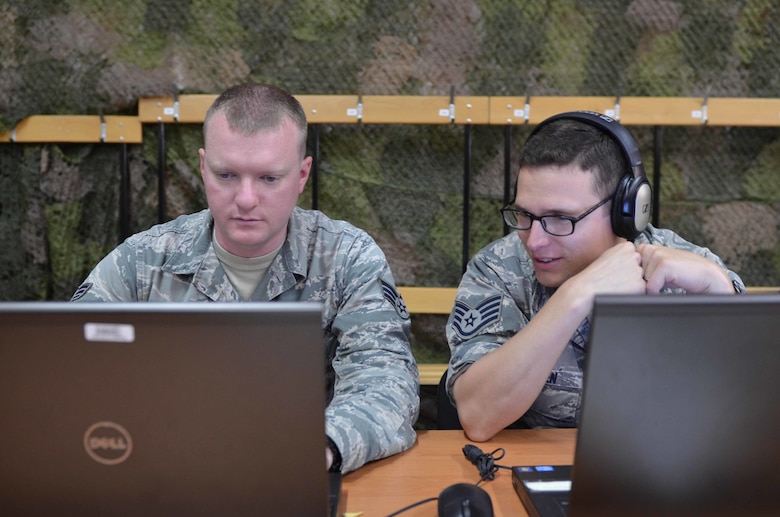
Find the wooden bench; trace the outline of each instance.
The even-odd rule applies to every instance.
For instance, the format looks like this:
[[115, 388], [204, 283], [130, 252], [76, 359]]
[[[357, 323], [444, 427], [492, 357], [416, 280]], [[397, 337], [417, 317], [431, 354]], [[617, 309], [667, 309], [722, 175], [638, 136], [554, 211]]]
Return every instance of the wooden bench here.
[[[446, 288], [436, 287], [399, 287], [398, 289], [404, 299], [408, 310], [412, 314], [449, 314], [453, 306], [457, 289], [453, 287]], [[418, 363], [421, 385], [438, 385], [440, 379], [447, 368], [447, 363]], [[746, 289], [748, 294], [761, 294], [780, 293], [780, 286], [753, 286]]]

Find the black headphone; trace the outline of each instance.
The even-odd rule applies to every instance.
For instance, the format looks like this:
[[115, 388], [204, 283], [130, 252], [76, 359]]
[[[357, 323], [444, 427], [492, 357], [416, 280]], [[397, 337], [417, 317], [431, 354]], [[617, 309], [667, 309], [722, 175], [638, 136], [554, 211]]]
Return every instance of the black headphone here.
[[617, 121], [605, 115], [596, 112], [586, 111], [573, 111], [554, 115], [539, 123], [529, 136], [527, 141], [535, 135], [542, 127], [554, 121], [564, 119], [573, 120], [585, 123], [600, 129], [618, 143], [630, 167], [621, 180], [612, 198], [611, 221], [613, 231], [616, 235], [633, 241], [646, 227], [649, 221], [652, 196], [652, 190], [647, 178], [642, 162], [641, 155], [638, 147], [628, 130]]

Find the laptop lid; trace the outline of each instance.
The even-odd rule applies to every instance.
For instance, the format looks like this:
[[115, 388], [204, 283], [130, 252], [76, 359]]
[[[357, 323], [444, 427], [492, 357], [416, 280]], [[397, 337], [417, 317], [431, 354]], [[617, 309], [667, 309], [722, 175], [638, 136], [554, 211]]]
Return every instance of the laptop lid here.
[[56, 302], [0, 303], [0, 514], [136, 515], [141, 514], [195, 515], [325, 515], [329, 506], [324, 433], [325, 387], [320, 305], [307, 303], [165, 304], [147, 303], [75, 304]]
[[593, 515], [780, 515], [780, 500], [777, 496], [780, 478], [780, 295], [724, 296], [687, 295], [683, 296], [602, 296], [595, 299], [568, 514], [572, 516]]

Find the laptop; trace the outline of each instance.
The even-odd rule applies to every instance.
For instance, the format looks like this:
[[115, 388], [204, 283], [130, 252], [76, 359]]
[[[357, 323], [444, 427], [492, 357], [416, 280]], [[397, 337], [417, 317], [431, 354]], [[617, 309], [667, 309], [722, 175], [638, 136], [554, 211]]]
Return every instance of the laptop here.
[[328, 476], [325, 467], [324, 411], [326, 402], [320, 305], [312, 303], [138, 303], [76, 304], [64, 302], [0, 303], [0, 515], [327, 515], [337, 503], [328, 488], [334, 486], [338, 497], [340, 478]]
[[530, 516], [665, 516], [780, 515], [780, 374], [780, 295], [717, 296], [713, 295], [657, 296], [597, 296], [594, 307], [574, 465], [532, 465], [512, 467], [513, 485]]

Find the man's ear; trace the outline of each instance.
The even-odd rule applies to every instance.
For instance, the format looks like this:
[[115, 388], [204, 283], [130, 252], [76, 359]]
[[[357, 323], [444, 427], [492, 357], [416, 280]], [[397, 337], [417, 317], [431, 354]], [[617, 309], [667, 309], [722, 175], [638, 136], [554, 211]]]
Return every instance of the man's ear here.
[[310, 175], [313, 160], [311, 156], [306, 156], [301, 163], [299, 174], [299, 194], [303, 192], [307, 182]]
[[205, 170], [205, 150], [204, 148], [200, 148], [198, 152], [199, 153], [200, 163], [200, 167], [199, 165], [201, 176], [203, 177]]

